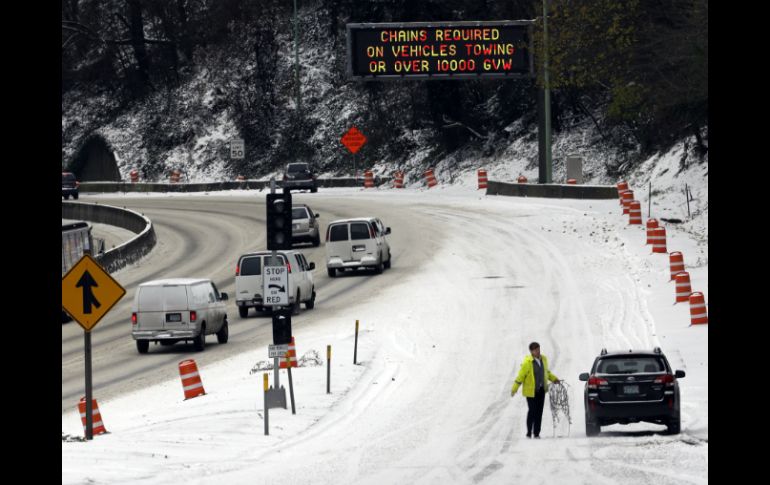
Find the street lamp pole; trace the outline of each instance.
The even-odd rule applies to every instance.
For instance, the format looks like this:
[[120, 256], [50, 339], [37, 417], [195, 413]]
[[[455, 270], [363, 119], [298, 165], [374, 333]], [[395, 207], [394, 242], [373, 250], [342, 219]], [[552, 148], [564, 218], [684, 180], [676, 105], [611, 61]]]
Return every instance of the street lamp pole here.
[[551, 139], [551, 108], [549, 82], [548, 59], [548, 41], [547, 18], [547, 0], [543, 0], [543, 18], [544, 40], [544, 90], [545, 134], [545, 152], [546, 178], [545, 183], [552, 183], [552, 162]]

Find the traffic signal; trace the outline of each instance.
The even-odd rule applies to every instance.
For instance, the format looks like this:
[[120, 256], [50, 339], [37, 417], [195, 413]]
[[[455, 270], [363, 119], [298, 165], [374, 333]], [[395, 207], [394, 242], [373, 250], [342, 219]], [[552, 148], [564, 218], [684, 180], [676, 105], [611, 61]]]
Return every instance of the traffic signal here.
[[291, 310], [273, 310], [272, 319], [273, 341], [274, 345], [289, 344], [291, 343], [292, 334], [291, 325]]
[[292, 249], [292, 198], [290, 193], [282, 194], [267, 194], [267, 200], [266, 205], [267, 209], [267, 250], [279, 250]]

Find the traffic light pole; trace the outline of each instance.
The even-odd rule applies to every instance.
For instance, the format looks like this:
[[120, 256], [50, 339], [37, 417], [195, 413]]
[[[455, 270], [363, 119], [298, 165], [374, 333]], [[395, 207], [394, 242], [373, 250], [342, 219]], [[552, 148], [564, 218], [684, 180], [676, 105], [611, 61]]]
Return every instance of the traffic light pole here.
[[[275, 384], [274, 389], [280, 389], [279, 374], [279, 358], [274, 356], [274, 378]], [[271, 179], [271, 185], [270, 189], [272, 194], [276, 194], [276, 184], [275, 179], [273, 176]], [[271, 256], [271, 260], [273, 265], [277, 259], [277, 250], [272, 250]], [[271, 309], [271, 313], [275, 313], [275, 308], [274, 305]]]

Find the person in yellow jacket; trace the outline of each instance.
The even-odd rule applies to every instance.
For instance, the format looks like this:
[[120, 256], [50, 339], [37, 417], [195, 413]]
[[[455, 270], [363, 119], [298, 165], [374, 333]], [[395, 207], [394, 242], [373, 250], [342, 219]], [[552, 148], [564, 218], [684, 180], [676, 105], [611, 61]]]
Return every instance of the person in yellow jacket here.
[[511, 391], [511, 397], [515, 395], [519, 388], [523, 383], [523, 394], [527, 399], [528, 408], [527, 421], [527, 437], [531, 438], [534, 430], [534, 437], [539, 438], [545, 399], [545, 395], [548, 389], [548, 381], [556, 383], [561, 381], [549, 371], [547, 357], [540, 354], [540, 345], [536, 342], [532, 342], [529, 346], [530, 354], [525, 357]]

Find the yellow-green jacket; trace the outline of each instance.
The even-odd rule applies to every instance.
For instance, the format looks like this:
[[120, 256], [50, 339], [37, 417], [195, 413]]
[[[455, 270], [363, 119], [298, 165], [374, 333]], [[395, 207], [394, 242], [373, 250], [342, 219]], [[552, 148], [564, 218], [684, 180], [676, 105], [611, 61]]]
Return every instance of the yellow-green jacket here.
[[[534, 357], [530, 354], [525, 357], [518, 374], [515, 380], [511, 391], [512, 395], [516, 393], [519, 387], [523, 384], [523, 396], [532, 398], [535, 397], [535, 378], [533, 366]], [[548, 360], [545, 356], [541, 354], [541, 360], [544, 366], [544, 386], [546, 393], [548, 390], [548, 381], [554, 382], [559, 379], [549, 371]]]

